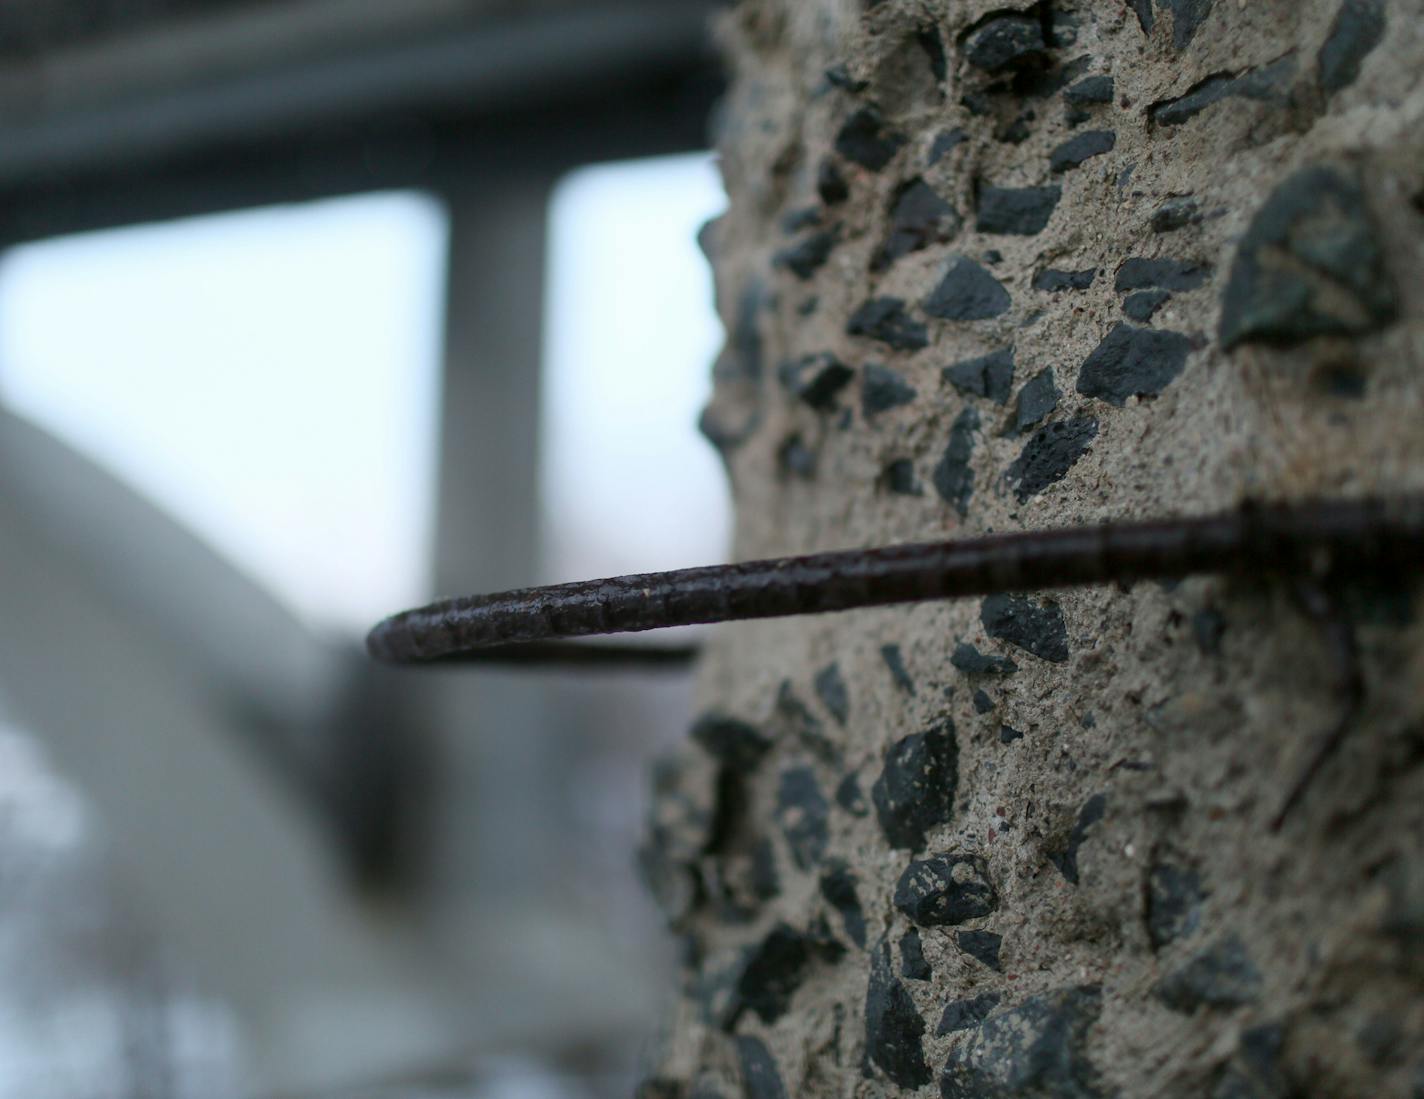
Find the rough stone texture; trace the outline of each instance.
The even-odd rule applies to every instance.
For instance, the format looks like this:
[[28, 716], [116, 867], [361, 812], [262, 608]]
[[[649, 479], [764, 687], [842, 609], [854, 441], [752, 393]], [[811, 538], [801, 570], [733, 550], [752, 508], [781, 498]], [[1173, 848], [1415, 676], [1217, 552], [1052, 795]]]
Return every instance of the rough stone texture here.
[[912, 997], [892, 971], [889, 943], [882, 943], [875, 952], [865, 999], [865, 1044], [867, 1059], [893, 1082], [903, 1088], [912, 1089], [929, 1083], [933, 1076], [925, 1059], [922, 1037], [926, 1027]]
[[967, 37], [964, 48], [965, 58], [975, 67], [991, 72], [1035, 61], [1046, 47], [1041, 21], [1030, 14], [996, 16], [973, 28]]
[[[839, 761], [840, 755], [835, 742], [827, 734], [823, 723], [799, 696], [790, 680], [784, 680], [779, 687], [774, 712], [774, 724], [781, 735], [793, 738], [807, 751], [824, 762], [833, 765]], [[821, 675], [826, 675], [823, 668]]]
[[894, 893], [894, 905], [917, 926], [932, 927], [961, 924], [973, 919], [989, 915], [998, 906], [997, 895], [988, 877], [987, 865], [977, 857], [944, 855], [911, 862], [902, 873]]
[[935, 1033], [940, 1036], [960, 1031], [974, 1029], [984, 1022], [992, 1011], [1000, 1003], [1001, 997], [998, 993], [985, 993], [970, 999], [952, 1001], [946, 1005]]
[[1158, 0], [1158, 6], [1170, 10], [1172, 14], [1172, 41], [1175, 49], [1182, 50], [1190, 45], [1198, 30], [1206, 20], [1217, 0]]
[[879, 111], [873, 107], [867, 106], [857, 111], [848, 118], [838, 134], [835, 143], [835, 151], [848, 160], [871, 171], [879, 171], [889, 163], [906, 140], [904, 135], [887, 130]]
[[1147, 929], [1154, 948], [1160, 948], [1196, 932], [1200, 925], [1202, 904], [1205, 898], [1200, 878], [1195, 870], [1164, 861], [1153, 866], [1149, 874], [1146, 916]]
[[[1018, 499], [1023, 502], [1066, 477], [1072, 468], [1088, 451], [1098, 432], [1097, 420], [1091, 417], [1078, 417], [1072, 420], [1052, 422], [1034, 434], [1009, 469], [1007, 475]], [[1024, 412], [1020, 405], [1020, 420]]]
[[872, 270], [884, 270], [903, 256], [952, 239], [962, 225], [956, 209], [922, 179], [917, 178], [899, 189], [892, 203], [888, 236], [872, 262]]
[[1190, 291], [1201, 287], [1211, 275], [1209, 266], [1197, 262], [1174, 259], [1153, 259], [1134, 257], [1125, 261], [1119, 269], [1115, 281], [1115, 287], [1119, 292], [1132, 290], [1159, 289], [1171, 291]]
[[1156, 397], [1183, 372], [1191, 349], [1189, 339], [1181, 333], [1141, 329], [1127, 324], [1118, 324], [1112, 328], [1083, 364], [1078, 377], [1078, 393], [1085, 397], [1097, 397], [1121, 408], [1132, 397]]
[[1352, 169], [1335, 165], [1314, 165], [1299, 171], [1275, 189], [1253, 220], [1239, 246], [1223, 303], [1220, 336], [1225, 347], [1253, 339], [1290, 345], [1323, 335], [1363, 334], [1385, 328], [1397, 318], [1397, 292], [1384, 260], [1384, 247], [1366, 205], [1363, 189]]
[[1066, 663], [1070, 654], [1067, 630], [1062, 611], [1056, 603], [1010, 594], [995, 594], [985, 598], [981, 603], [980, 619], [985, 632], [991, 638], [1011, 644], [1043, 660], [1055, 663]]
[[814, 867], [821, 859], [828, 841], [828, 827], [829, 807], [817, 783], [814, 771], [808, 767], [795, 767], [782, 773], [778, 790], [777, 816], [792, 856], [797, 866], [804, 870]]
[[1199, 206], [1195, 199], [1189, 196], [1175, 196], [1166, 200], [1152, 215], [1151, 224], [1153, 230], [1158, 233], [1168, 233], [1177, 231], [1191, 225], [1200, 223], [1202, 217]]
[[1096, 279], [1097, 269], [1091, 268], [1081, 271], [1064, 271], [1047, 268], [1035, 275], [1033, 282], [1033, 289], [1054, 293], [1060, 293], [1066, 291], [1079, 291], [1089, 289]]
[[1318, 55], [1319, 81], [1326, 94], [1332, 94], [1350, 85], [1358, 78], [1364, 61], [1383, 39], [1387, 24], [1385, 0], [1345, 0], [1339, 10], [1329, 35]]
[[855, 378], [853, 369], [829, 354], [803, 355], [799, 360], [782, 363], [778, 370], [778, 378], [786, 388], [813, 409], [824, 412], [834, 411], [838, 406], [837, 396]]
[[917, 392], [898, 372], [877, 364], [867, 364], [863, 374], [861, 407], [863, 416], [869, 419], [877, 414], [911, 402], [917, 397]]
[[1052, 367], [1046, 367], [1021, 387], [1016, 400], [1013, 419], [1007, 433], [1016, 435], [1041, 422], [1057, 408], [1061, 395], [1055, 384]]
[[1064, 172], [1077, 168], [1090, 159], [1112, 152], [1116, 145], [1116, 134], [1110, 131], [1089, 131], [1075, 136], [1057, 147], [1050, 154], [1050, 167], [1055, 174]]
[[872, 798], [886, 842], [892, 847], [918, 850], [924, 846], [926, 832], [946, 822], [951, 817], [957, 780], [957, 743], [953, 724], [945, 723], [923, 732], [904, 737], [891, 746], [886, 754], [881, 772], [872, 789]]
[[809, 280], [826, 263], [838, 241], [838, 232], [834, 230], [824, 230], [813, 234], [776, 254], [773, 259], [774, 265], [787, 268], [803, 281]]
[[1154, 103], [1149, 110], [1149, 119], [1155, 126], [1172, 127], [1184, 125], [1195, 117], [1227, 100], [1242, 99], [1280, 106], [1288, 105], [1291, 85], [1297, 74], [1297, 62], [1293, 56], [1288, 55], [1275, 63], [1247, 70], [1239, 75], [1217, 74], [1206, 77], [1186, 90], [1182, 95]]
[[924, 957], [922, 945], [918, 930], [912, 927], [900, 938], [901, 975], [907, 979], [926, 981], [932, 978], [934, 971]]
[[1156, 314], [1171, 298], [1171, 294], [1164, 290], [1147, 290], [1131, 294], [1124, 300], [1123, 311], [1131, 320], [1144, 324], [1149, 323]]
[[1168, 974], [1154, 987], [1155, 995], [1176, 1011], [1191, 1012], [1200, 1007], [1232, 1008], [1250, 1003], [1258, 997], [1261, 985], [1261, 975], [1249, 957], [1244, 942], [1232, 935], [1193, 958], [1180, 968]]
[[1017, 671], [1017, 666], [1009, 657], [985, 654], [972, 645], [959, 643], [950, 658], [952, 666], [969, 675], [1007, 675]]
[[776, 1064], [766, 1045], [756, 1037], [744, 1036], [736, 1039], [736, 1048], [741, 1068], [741, 1075], [747, 1099], [787, 1099], [787, 1093]]
[[736, 1025], [743, 1011], [753, 1011], [765, 1022], [774, 1022], [785, 1013], [811, 959], [811, 944], [805, 935], [784, 924], [777, 924], [762, 941], [746, 951], [736, 969], [732, 983], [732, 993], [724, 1014], [724, 1026], [729, 1029]]
[[1003, 938], [996, 933], [987, 931], [962, 931], [955, 934], [955, 941], [960, 950], [996, 972], [1002, 971], [1000, 955]]
[[849, 335], [866, 337], [880, 342], [896, 351], [914, 351], [928, 345], [928, 335], [925, 325], [909, 316], [903, 300], [887, 297], [879, 297], [867, 301], [854, 312], [848, 320], [846, 330]]
[[962, 393], [991, 399], [997, 404], [1005, 404], [1010, 394], [1014, 375], [1014, 357], [1012, 348], [1005, 348], [987, 355], [945, 367], [943, 378]]
[[989, 1016], [973, 1033], [972, 1038], [953, 1047], [940, 1079], [942, 1099], [984, 1099], [988, 1097], [1024, 1096], [1045, 1099], [1099, 1099], [1103, 1094], [1086, 1051], [1088, 1031], [1101, 1008], [1102, 994], [1098, 987], [1086, 987], [1033, 997], [1016, 1007]]
[[1012, 303], [1010, 295], [1002, 283], [981, 265], [961, 255], [953, 260], [936, 288], [924, 301], [924, 311], [934, 317], [952, 321], [982, 321], [996, 318], [1007, 312]]
[[[705, 423], [722, 448], [738, 509], [733, 559], [1209, 510], [1260, 498], [1424, 488], [1424, 0], [1014, 0], [741, 0], [722, 21], [735, 79], [717, 130], [732, 207], [714, 230], [719, 305], [730, 332]], [[1282, 584], [1266, 576], [1101, 587], [740, 624], [715, 630], [699, 671], [702, 709], [745, 728], [688, 742], [658, 782], [645, 862], [687, 947], [689, 973], [650, 1076], [688, 1095], [834, 1097], [1282, 1099], [1292, 1096], [1418, 1098], [1424, 1075], [1424, 621], [1358, 614], [1365, 702], [1344, 741], [1278, 833], [1271, 826], [1287, 788], [1342, 712], [1329, 647]], [[806, 954], [773, 1021], [748, 1008], [722, 1029], [738, 965], [782, 926]], [[825, 845], [812, 865], [778, 801], [783, 774], [809, 771], [825, 805]], [[1030, 234], [982, 218], [988, 190], [1061, 189], [1050, 215]], [[974, 377], [944, 384], [943, 370], [1014, 348], [1014, 392], [1002, 407]], [[918, 396], [866, 420], [859, 389], [871, 362], [893, 371]], [[775, 254], [838, 226], [836, 246], [805, 282]], [[914, 922], [978, 881], [994, 896], [956, 925]], [[1113, 147], [1054, 175], [1052, 153], [1085, 132], [1115, 134]], [[901, 205], [918, 181], [964, 217], [924, 219]], [[811, 357], [851, 369], [783, 385], [775, 365]], [[816, 673], [834, 664], [846, 688], [844, 724], [815, 692]], [[1147, 327], [1123, 315], [1129, 294], [1169, 292]], [[806, 474], [781, 474], [777, 451], [794, 436], [815, 459]], [[906, 739], [949, 728], [933, 783], [930, 766]], [[776, 889], [742, 886], [765, 848]], [[777, 707], [787, 681], [820, 730]], [[1097, 432], [1072, 461], [1071, 425], [1089, 421]], [[852, 896], [864, 922], [865, 950], [846, 924]], [[913, 926], [928, 978], [903, 946]], [[916, 246], [878, 266], [888, 241]], [[948, 866], [905, 883], [909, 866]], [[1424, 594], [1395, 582], [1393, 603]]]
[[1066, 843], [1061, 850], [1049, 850], [1049, 859], [1058, 869], [1066, 881], [1076, 886], [1080, 883], [1078, 860], [1079, 852], [1092, 827], [1103, 819], [1106, 808], [1106, 796], [1098, 793], [1084, 803]]
[[1011, 188], [988, 186], [981, 188], [978, 197], [976, 228], [978, 232], [988, 234], [1008, 234], [1030, 236], [1040, 233], [1048, 224], [1061, 199], [1062, 190], [1059, 186], [1045, 187]]
[[835, 863], [820, 879], [820, 889], [823, 897], [841, 915], [845, 934], [856, 946], [864, 948], [866, 944], [866, 925], [862, 907], [856, 889], [856, 878], [843, 863]]
[[916, 692], [913, 679], [909, 674], [904, 664], [903, 654], [900, 646], [893, 644], [882, 645], [880, 650], [883, 659], [896, 685], [912, 697]]
[[924, 489], [915, 473], [914, 461], [907, 459], [895, 459], [885, 467], [881, 479], [887, 491], [894, 494], [905, 496], [920, 496], [924, 494]]
[[1064, 95], [1065, 100], [1079, 106], [1083, 106], [1113, 103], [1115, 86], [1112, 76], [1093, 76], [1078, 82], [1065, 90]]
[[976, 436], [981, 425], [981, 419], [976, 409], [970, 407], [962, 410], [950, 428], [948, 443], [942, 457], [933, 474], [933, 484], [942, 499], [961, 516], [967, 515], [974, 489], [975, 472], [971, 464]]
[[838, 724], [845, 725], [849, 716], [850, 704], [848, 688], [842, 675], [839, 665], [834, 662], [817, 671], [814, 681], [815, 692], [822, 703]]

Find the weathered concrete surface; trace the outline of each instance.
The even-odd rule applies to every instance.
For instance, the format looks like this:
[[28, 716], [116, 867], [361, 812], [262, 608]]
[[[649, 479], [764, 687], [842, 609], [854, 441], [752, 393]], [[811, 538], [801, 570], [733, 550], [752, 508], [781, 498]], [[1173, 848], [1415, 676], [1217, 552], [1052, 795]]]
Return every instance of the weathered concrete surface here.
[[[1214, 509], [1242, 499], [1424, 488], [1424, 4], [1417, 0], [1064, 0], [1033, 5], [997, 0], [744, 0], [725, 20], [737, 80], [719, 127], [732, 211], [705, 234], [730, 335], [704, 426], [726, 457], [737, 501], [739, 557]], [[1290, 785], [1341, 709], [1328, 647], [1282, 584], [1209, 579], [763, 623], [722, 629], [702, 670], [702, 703], [737, 735], [691, 741], [664, 770], [658, 823], [643, 857], [686, 944], [686, 983], [644, 1091], [667, 1096], [1236, 1097], [1424, 1096], [1424, 635], [1400, 586], [1352, 595], [1368, 697], [1346, 743], [1277, 834], [1269, 827]]]

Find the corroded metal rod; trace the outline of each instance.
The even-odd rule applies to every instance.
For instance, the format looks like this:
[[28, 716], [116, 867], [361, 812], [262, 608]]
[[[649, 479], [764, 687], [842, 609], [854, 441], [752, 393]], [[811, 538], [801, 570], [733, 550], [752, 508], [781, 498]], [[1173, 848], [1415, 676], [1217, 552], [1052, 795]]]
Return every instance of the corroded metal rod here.
[[597, 635], [645, 631], [675, 626], [840, 611], [863, 607], [1081, 585], [1179, 577], [1203, 573], [1324, 575], [1372, 570], [1418, 570], [1424, 561], [1424, 493], [1385, 498], [1247, 505], [1209, 516], [1002, 534], [962, 540], [835, 552], [571, 583], [447, 600], [394, 616], [377, 625], [367, 637], [367, 649], [376, 659], [399, 663], [442, 661], [483, 650]]
[[453, 652], [435, 658], [421, 659], [423, 664], [459, 667], [474, 665], [490, 667], [555, 669], [572, 672], [629, 669], [641, 671], [679, 671], [688, 668], [695, 660], [700, 650], [697, 645], [612, 644], [569, 641], [546, 641], [503, 645]]

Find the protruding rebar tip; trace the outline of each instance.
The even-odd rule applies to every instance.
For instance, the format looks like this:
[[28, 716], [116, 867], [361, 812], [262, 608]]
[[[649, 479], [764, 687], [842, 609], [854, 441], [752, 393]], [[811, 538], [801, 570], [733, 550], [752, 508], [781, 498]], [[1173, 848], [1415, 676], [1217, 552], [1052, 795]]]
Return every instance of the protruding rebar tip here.
[[1212, 573], [1346, 574], [1368, 570], [1418, 570], [1424, 560], [1424, 493], [1381, 498], [1245, 506], [1212, 515], [994, 535], [956, 541], [853, 550], [572, 583], [446, 601], [400, 614], [381, 622], [366, 639], [370, 655], [391, 663], [477, 662], [531, 665], [668, 666], [691, 660], [691, 650], [634, 646], [565, 648], [551, 642], [696, 624], [827, 612], [929, 600]]

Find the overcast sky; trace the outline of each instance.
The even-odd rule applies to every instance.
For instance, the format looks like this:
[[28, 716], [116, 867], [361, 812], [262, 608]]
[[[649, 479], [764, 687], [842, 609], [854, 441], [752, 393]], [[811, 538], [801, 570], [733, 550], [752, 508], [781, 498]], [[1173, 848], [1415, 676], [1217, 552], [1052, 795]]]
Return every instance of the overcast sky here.
[[[415, 193], [338, 199], [74, 237], [12, 250], [0, 265], [0, 400], [61, 436], [154, 499], [315, 625], [353, 632], [427, 595], [446, 222], [441, 205]], [[695, 229], [725, 203], [709, 155], [586, 168], [562, 183], [551, 210], [543, 486], [549, 513], [549, 575], [588, 575], [701, 563], [720, 557], [726, 541], [727, 513], [722, 473], [710, 448], [693, 430], [719, 339], [705, 263], [694, 245]]]

